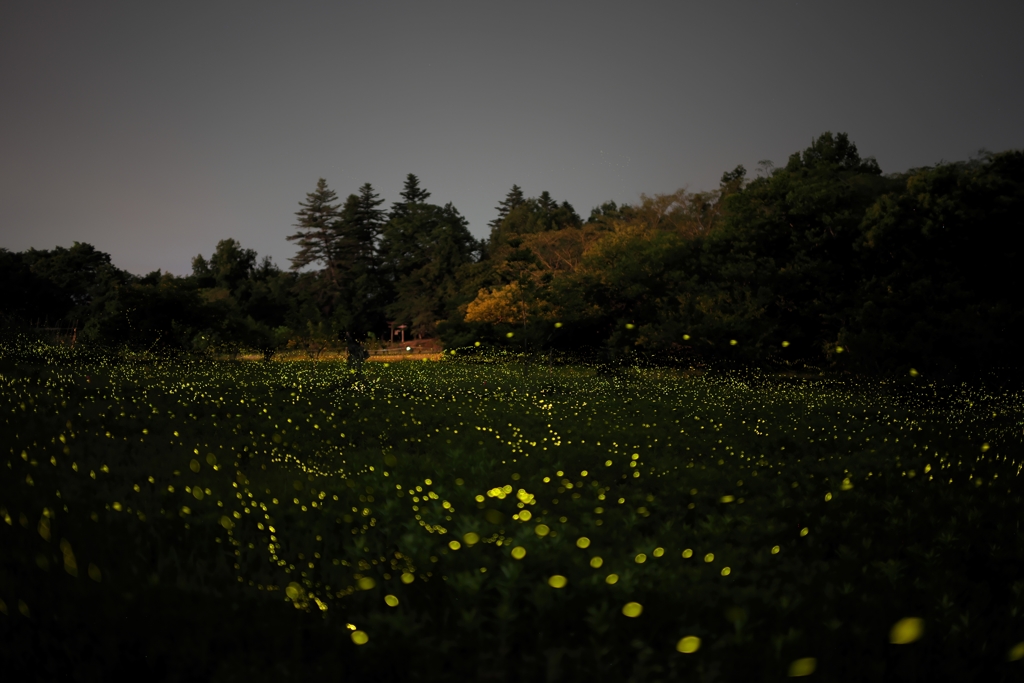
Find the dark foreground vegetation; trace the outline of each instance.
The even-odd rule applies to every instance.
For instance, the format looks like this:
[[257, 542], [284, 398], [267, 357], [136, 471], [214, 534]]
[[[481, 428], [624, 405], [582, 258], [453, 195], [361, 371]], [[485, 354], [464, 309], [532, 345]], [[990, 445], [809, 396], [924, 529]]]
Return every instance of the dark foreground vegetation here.
[[736, 369], [547, 363], [547, 356], [447, 355], [443, 361], [383, 364], [219, 362], [198, 357], [46, 345], [20, 340], [0, 345], [0, 465], [0, 654], [9, 680], [278, 681], [282, 680], [421, 681], [774, 681], [797, 675], [832, 681], [1018, 681], [1024, 673], [1024, 548], [1021, 528], [1022, 394], [992, 375], [985, 386], [941, 383], [922, 373], [889, 381], [836, 374], [791, 376]]

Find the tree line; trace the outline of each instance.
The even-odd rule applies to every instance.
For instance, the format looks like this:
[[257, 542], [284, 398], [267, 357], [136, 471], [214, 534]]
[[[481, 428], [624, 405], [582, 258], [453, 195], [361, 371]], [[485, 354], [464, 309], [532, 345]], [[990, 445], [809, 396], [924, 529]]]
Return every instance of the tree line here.
[[873, 373], [918, 371], [956, 375], [1018, 365], [1016, 331], [1022, 328], [1022, 295], [1016, 286], [1017, 234], [1024, 222], [1024, 152], [983, 153], [974, 159], [885, 174], [843, 134], [825, 133], [778, 168], [764, 161], [753, 179], [741, 165], [722, 175], [718, 189], [643, 196], [633, 204], [604, 203], [583, 219], [567, 201], [558, 202], [547, 192], [528, 198], [516, 184], [498, 205], [487, 239], [475, 240], [455, 206], [431, 204], [417, 177], [409, 173], [399, 199], [388, 211], [370, 183], [341, 201], [323, 178], [301, 203], [290, 239], [298, 249], [286, 271], [232, 239], [220, 241], [212, 255], [193, 258], [191, 275], [182, 278], [158, 271], [139, 278], [114, 267], [109, 256], [83, 243], [52, 250], [0, 251], [4, 312], [8, 320], [78, 320], [82, 339], [195, 350], [259, 350], [269, 359], [276, 350], [319, 340], [359, 342], [388, 335], [389, 324], [404, 324], [414, 337], [439, 337], [448, 348], [506, 347], [545, 352], [560, 351], [625, 362], [639, 355], [783, 366], [804, 364]]

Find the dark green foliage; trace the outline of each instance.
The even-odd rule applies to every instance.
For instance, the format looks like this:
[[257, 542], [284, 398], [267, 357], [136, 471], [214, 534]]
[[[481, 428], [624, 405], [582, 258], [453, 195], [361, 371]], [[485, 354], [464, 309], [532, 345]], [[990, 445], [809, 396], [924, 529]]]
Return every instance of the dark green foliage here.
[[472, 263], [478, 244], [469, 232], [466, 221], [452, 204], [448, 203], [443, 207], [427, 204], [412, 205], [391, 220], [385, 228], [382, 250], [390, 271], [395, 295], [393, 301], [386, 309], [390, 318], [409, 325], [417, 337], [434, 336], [437, 323], [455, 314], [452, 305], [460, 290], [460, 279], [464, 267]]
[[519, 199], [508, 211], [501, 221], [493, 224], [489, 239], [488, 247], [490, 254], [499, 254], [502, 247], [508, 246], [509, 241], [520, 235], [557, 230], [573, 227], [580, 227], [583, 223], [571, 205], [566, 202], [558, 205], [545, 190], [539, 198]]
[[463, 217], [451, 204], [435, 206], [415, 175], [408, 173], [399, 200], [387, 214], [369, 182], [341, 203], [323, 178], [300, 205], [291, 272], [284, 273], [232, 239], [220, 241], [211, 257], [196, 256], [191, 277], [179, 279], [158, 271], [136, 278], [113, 267], [108, 256], [86, 244], [17, 254], [0, 251], [4, 324], [79, 328], [78, 339], [232, 354], [246, 348], [268, 356], [314, 327], [359, 340], [386, 336], [389, 323], [408, 325], [414, 337], [438, 336], [451, 348], [481, 341], [532, 354], [569, 350], [627, 365], [645, 357], [698, 357], [766, 367], [907, 375], [911, 370], [945, 378], [970, 377], [993, 368], [1022, 369], [1015, 332], [1024, 326], [1024, 303], [1015, 279], [1020, 253], [1016, 235], [1024, 221], [1024, 152], [1010, 152], [884, 176], [873, 159], [863, 159], [846, 134], [825, 133], [778, 168], [765, 160], [751, 181], [742, 165], [723, 174], [715, 191], [645, 196], [633, 204], [606, 203], [592, 210], [585, 224], [568, 202], [557, 202], [547, 191], [528, 199], [516, 184], [498, 206], [487, 240], [474, 240]]
[[340, 236], [338, 248], [339, 285], [340, 293], [337, 309], [334, 316], [339, 326], [349, 335], [362, 339], [369, 333], [381, 330], [386, 324], [383, 308], [387, 302], [387, 284], [384, 280], [381, 259], [378, 249], [385, 223], [383, 211], [378, 208], [383, 202], [367, 182], [360, 189], [360, 195], [349, 195], [340, 216], [338, 232]]
[[[823, 345], [835, 341], [845, 321], [845, 313], [854, 302], [859, 273], [855, 262], [853, 245], [860, 235], [860, 223], [867, 208], [893, 183], [883, 178], [873, 160], [861, 160], [855, 147], [844, 134], [824, 134], [802, 154], [793, 154], [786, 166], [756, 180], [724, 199], [725, 215], [724, 227], [708, 237], [704, 260], [705, 268], [714, 272], [730, 294], [730, 301], [746, 299], [746, 312], [740, 314], [759, 330], [748, 342], [789, 340], [807, 353], [819, 352]], [[738, 179], [735, 173], [722, 181], [733, 184]], [[779, 338], [776, 332], [796, 336]]]
[[315, 190], [307, 195], [305, 202], [300, 202], [300, 209], [296, 214], [298, 221], [295, 226], [298, 231], [287, 237], [287, 240], [296, 242], [300, 251], [291, 260], [293, 269], [297, 270], [317, 263], [331, 270], [335, 265], [338, 236], [338, 222], [340, 205], [336, 204], [338, 198], [336, 193], [327, 187], [325, 179], [320, 178]]
[[15, 320], [27, 321], [39, 318], [49, 318], [60, 320], [68, 313], [71, 307], [70, 297], [66, 296], [57, 284], [33, 272], [23, 253], [11, 252], [6, 249], [0, 249], [0, 285], [2, 293], [0, 297], [0, 309], [5, 317]]
[[1019, 355], [1019, 330], [1024, 328], [1024, 300], [1016, 278], [1021, 258], [1018, 235], [1024, 223], [1024, 152], [1008, 152], [969, 163], [945, 164], [908, 173], [898, 178], [902, 186], [878, 200], [864, 215], [862, 235], [855, 244], [864, 262], [864, 272], [844, 338], [866, 367], [874, 363], [884, 368], [923, 365], [943, 371], [973, 375], [997, 359], [1005, 364]]
[[[28, 302], [12, 302], [12, 308], [21, 310], [23, 316], [30, 320], [48, 319], [52, 322], [62, 321], [67, 325], [75, 321], [90, 330], [95, 329], [93, 323], [104, 316], [109, 305], [116, 296], [117, 289], [131, 280], [131, 276], [112, 265], [109, 255], [88, 244], [75, 242], [71, 248], [57, 247], [52, 250], [30, 249], [20, 254], [20, 259], [15, 259], [14, 286], [38, 288], [38, 293], [29, 293]], [[7, 299], [17, 295], [13, 293], [2, 298]], [[44, 310], [31, 310], [39, 305]], [[25, 273], [26, 265], [31, 274]]]
[[424, 189], [420, 187], [418, 177], [412, 173], [408, 173], [404, 183], [402, 192], [400, 194], [402, 201], [393, 204], [390, 214], [391, 218], [403, 216], [417, 205], [424, 204], [431, 194]]
[[169, 277], [156, 284], [133, 283], [120, 288], [116, 301], [111, 304], [105, 316], [86, 327], [86, 336], [98, 341], [113, 340], [135, 347], [146, 348], [163, 345], [178, 348], [207, 348], [222, 337], [216, 330], [223, 330], [223, 336], [237, 338], [242, 330], [230, 327], [238, 318], [232, 319], [229, 307], [224, 301], [205, 301], [195, 284], [186, 280]]
[[314, 192], [307, 193], [306, 202], [300, 202], [300, 209], [296, 214], [298, 221], [295, 225], [297, 231], [286, 238], [290, 241], [295, 241], [299, 247], [298, 253], [291, 258], [292, 270], [297, 271], [312, 265], [320, 265], [323, 269], [314, 277], [302, 281], [317, 300], [319, 309], [326, 316], [331, 316], [343, 295], [339, 260], [342, 237], [340, 227], [340, 205], [334, 203], [338, 199], [336, 193], [328, 188], [325, 180], [321, 177]]
[[613, 201], [609, 201], [598, 207], [593, 208], [587, 220], [587, 224], [593, 224], [605, 229], [609, 229], [611, 221], [616, 220], [628, 220], [631, 216], [631, 207], [628, 205], [619, 206]]
[[525, 198], [521, 188], [514, 184], [504, 200], [494, 209], [498, 212], [498, 216], [488, 224], [492, 230], [497, 229], [511, 211], [524, 203]]

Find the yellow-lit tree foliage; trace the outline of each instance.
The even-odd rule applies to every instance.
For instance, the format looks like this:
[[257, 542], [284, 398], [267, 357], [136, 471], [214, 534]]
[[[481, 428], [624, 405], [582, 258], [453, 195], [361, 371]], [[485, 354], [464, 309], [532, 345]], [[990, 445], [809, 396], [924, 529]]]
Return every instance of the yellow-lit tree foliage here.
[[501, 287], [480, 289], [476, 298], [468, 304], [465, 317], [466, 322], [483, 322], [495, 324], [502, 323], [524, 322], [527, 312], [520, 286], [516, 281]]

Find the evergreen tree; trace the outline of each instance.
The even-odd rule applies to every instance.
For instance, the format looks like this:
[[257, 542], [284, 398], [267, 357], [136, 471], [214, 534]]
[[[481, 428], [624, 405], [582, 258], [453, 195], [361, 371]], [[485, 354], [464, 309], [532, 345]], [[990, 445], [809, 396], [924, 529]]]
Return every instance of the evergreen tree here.
[[383, 227], [379, 251], [380, 267], [384, 280], [392, 286], [403, 277], [421, 266], [426, 252], [426, 244], [433, 226], [432, 222], [434, 206], [424, 203], [431, 194], [420, 187], [418, 178], [410, 172], [407, 176], [401, 195], [402, 201], [394, 203], [390, 212], [387, 223]]
[[625, 221], [630, 219], [633, 214], [633, 208], [628, 205], [619, 206], [613, 201], [608, 201], [592, 209], [588, 218], [585, 224], [593, 225], [599, 229], [604, 230], [611, 230], [615, 220]]
[[543, 211], [549, 214], [554, 212], [558, 208], [558, 204], [551, 196], [549, 192], [544, 190], [538, 198], [538, 203], [542, 211]]
[[492, 230], [496, 230], [511, 211], [525, 202], [525, 199], [522, 190], [519, 186], [514, 184], [504, 200], [495, 208], [498, 212], [498, 217], [491, 221], [488, 225]]
[[386, 212], [378, 208], [384, 202], [374, 190], [370, 183], [365, 183], [359, 189], [359, 202], [357, 208], [357, 220], [361, 237], [365, 239], [365, 243], [370, 245], [374, 254], [377, 252], [384, 225], [386, 221]]
[[338, 248], [337, 260], [339, 268], [345, 270], [373, 270], [377, 268], [379, 243], [385, 222], [383, 211], [378, 208], [383, 202], [375, 192], [370, 184], [366, 183], [360, 189], [360, 195], [352, 194], [347, 199], [337, 222]]
[[336, 258], [339, 277], [339, 306], [335, 316], [338, 324], [350, 338], [360, 339], [369, 331], [383, 326], [383, 296], [378, 253], [378, 242], [383, 226], [383, 211], [377, 208], [383, 202], [367, 182], [360, 189], [360, 195], [350, 195], [346, 201], [338, 222], [339, 243]]
[[406, 215], [416, 206], [424, 204], [431, 195], [424, 189], [420, 187], [418, 177], [411, 173], [408, 173], [401, 194], [402, 200], [393, 204], [389, 217], [394, 218]]
[[432, 205], [421, 205], [418, 224], [424, 238], [417, 242], [418, 258], [406, 262], [405, 271], [395, 282], [395, 301], [387, 308], [391, 318], [410, 325], [413, 333], [419, 337], [435, 334], [437, 323], [453, 314], [451, 307], [458, 294], [465, 267], [473, 263], [473, 255], [479, 246], [468, 230], [468, 223], [452, 204], [448, 203], [443, 207]]
[[310, 265], [321, 264], [324, 268], [323, 275], [314, 280], [317, 297], [323, 311], [328, 314], [332, 311], [339, 293], [340, 280], [337, 264], [337, 253], [340, 245], [339, 224], [340, 215], [337, 194], [328, 188], [325, 179], [320, 178], [314, 191], [307, 194], [306, 202], [300, 202], [300, 210], [295, 213], [299, 220], [294, 226], [298, 230], [286, 239], [297, 242], [299, 250], [295, 257], [290, 258], [292, 270], [299, 270]]
[[511, 209], [501, 222], [492, 226], [487, 251], [493, 257], [500, 254], [503, 247], [507, 246], [509, 240], [515, 240], [516, 236], [582, 226], [582, 221], [568, 201], [559, 205], [547, 192], [543, 192], [539, 198], [524, 199]]

